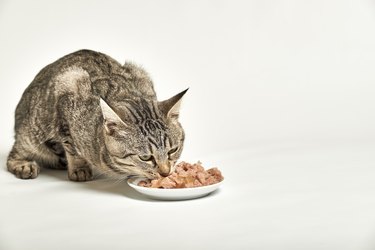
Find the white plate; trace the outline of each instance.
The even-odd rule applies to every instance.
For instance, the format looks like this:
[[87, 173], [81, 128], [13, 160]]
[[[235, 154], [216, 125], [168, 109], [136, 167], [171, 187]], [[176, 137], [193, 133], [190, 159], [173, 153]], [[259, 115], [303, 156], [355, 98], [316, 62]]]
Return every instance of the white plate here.
[[223, 181], [218, 183], [206, 186], [189, 188], [161, 189], [163, 188], [151, 188], [139, 186], [136, 184], [140, 181], [144, 179], [139, 178], [137, 179], [129, 179], [128, 182], [129, 186], [133, 188], [137, 191], [151, 198], [161, 200], [181, 200], [192, 199], [202, 197], [207, 195], [219, 188]]

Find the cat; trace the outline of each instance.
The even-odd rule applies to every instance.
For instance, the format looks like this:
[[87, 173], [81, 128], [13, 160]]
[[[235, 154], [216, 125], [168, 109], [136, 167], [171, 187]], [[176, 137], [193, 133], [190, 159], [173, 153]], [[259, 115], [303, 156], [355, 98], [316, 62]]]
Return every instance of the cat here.
[[179, 158], [183, 149], [185, 133], [178, 119], [181, 101], [187, 89], [164, 101], [157, 101], [152, 81], [144, 69], [132, 63], [126, 62], [123, 66], [107, 55], [89, 50], [81, 50], [65, 56], [42, 69], [24, 92], [16, 108], [15, 115], [15, 141], [7, 160], [7, 169], [17, 177], [23, 179], [32, 179], [37, 177], [42, 167], [58, 169], [67, 169], [69, 179], [73, 181], [88, 181], [93, 179], [96, 173], [123, 180], [133, 177], [155, 178], [159, 175], [168, 176], [173, 170], [175, 163]]

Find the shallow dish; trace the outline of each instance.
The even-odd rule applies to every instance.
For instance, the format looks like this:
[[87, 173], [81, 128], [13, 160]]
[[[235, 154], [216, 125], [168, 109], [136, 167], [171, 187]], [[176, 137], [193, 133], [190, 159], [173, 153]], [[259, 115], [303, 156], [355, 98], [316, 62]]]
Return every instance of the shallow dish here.
[[207, 195], [219, 188], [223, 181], [218, 183], [206, 186], [189, 188], [179, 188], [169, 189], [153, 188], [138, 186], [138, 182], [145, 179], [139, 178], [135, 179], [129, 179], [128, 182], [129, 186], [136, 190], [136, 191], [149, 197], [153, 199], [164, 200], [183, 200], [199, 198]]

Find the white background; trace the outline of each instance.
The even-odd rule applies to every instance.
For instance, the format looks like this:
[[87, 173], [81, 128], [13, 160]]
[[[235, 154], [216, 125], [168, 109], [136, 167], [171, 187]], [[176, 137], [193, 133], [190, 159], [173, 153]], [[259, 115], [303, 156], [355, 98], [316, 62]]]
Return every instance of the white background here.
[[[375, 1], [67, 1], [4, 1], [0, 1], [0, 141], [1, 170], [0, 177], [0, 250], [33, 249], [170, 249], [177, 245], [181, 249], [375, 249], [375, 156], [375, 100]], [[165, 99], [190, 86], [183, 104], [181, 118], [187, 137], [183, 159], [190, 161], [202, 160], [206, 166], [216, 165], [222, 170], [226, 180], [220, 191], [206, 198], [179, 202], [154, 202], [135, 193], [125, 184], [102, 180], [86, 183], [68, 182], [65, 172], [44, 170], [36, 180], [20, 181], [4, 170], [6, 157], [13, 143], [14, 110], [24, 90], [40, 69], [64, 55], [83, 48], [104, 52], [120, 62], [128, 60], [141, 64], [152, 76], [159, 99]]]

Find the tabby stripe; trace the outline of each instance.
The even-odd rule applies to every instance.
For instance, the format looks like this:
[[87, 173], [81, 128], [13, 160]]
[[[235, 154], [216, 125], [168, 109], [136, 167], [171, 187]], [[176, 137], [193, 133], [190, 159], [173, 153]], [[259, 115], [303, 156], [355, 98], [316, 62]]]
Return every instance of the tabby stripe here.
[[132, 107], [133, 111], [135, 111], [140, 119], [140, 120], [144, 120], [144, 117], [141, 112], [139, 112], [138, 108], [139, 110], [139, 108], [136, 102], [132, 100], [127, 101], [129, 102], [129, 103]]
[[162, 129], [160, 125], [160, 122], [156, 120], [155, 121], [154, 123], [156, 128], [160, 130]]
[[107, 164], [107, 166], [115, 172], [122, 174], [126, 174], [126, 172], [125, 172], [111, 164], [112, 163]]
[[148, 121], [148, 122], [145, 123], [145, 129], [150, 133], [155, 130], [155, 125], [154, 127], [153, 123]]
[[153, 112], [155, 115], [156, 117], [158, 113], [157, 112], [155, 106], [157, 106], [153, 103], [152, 102], [151, 106], [153, 110]]
[[148, 109], [147, 111], [147, 102], [146, 104], [145, 100], [141, 99], [140, 106], [141, 106], [143, 111], [146, 113], [146, 117], [150, 117], [151, 115], [149, 111]]
[[149, 152], [152, 153], [153, 152], [151, 144], [147, 144], [149, 148]]
[[140, 122], [138, 118], [131, 109], [128, 109], [128, 110], [131, 114], [135, 120], [136, 124], [140, 124], [138, 123]]
[[153, 143], [151, 144], [155, 145], [156, 148], [159, 148], [158, 144], [151, 138], [148, 138], [150, 143]]
[[161, 146], [165, 148], [165, 146], [164, 141], [165, 141], [163, 136], [165, 136], [160, 132], [159, 131], [160, 141]]
[[141, 112], [136, 108], [135, 107], [135, 111], [141, 119], [141, 120], [145, 120], [147, 117], [146, 118], [142, 112]]
[[164, 133], [164, 138], [163, 143], [164, 141], [164, 146], [166, 149], [167, 145], [166, 147], [167, 141], [167, 137]]
[[149, 105], [146, 103], [145, 107], [146, 105], [146, 109], [149, 113], [152, 119], [156, 120], [155, 113], [153, 112], [152, 111]]
[[143, 135], [147, 135], [148, 133], [144, 128], [143, 126], [138, 127], [140, 128], [141, 132]]
[[118, 168], [112, 165], [112, 162], [109, 162], [112, 160], [106, 155], [102, 154], [102, 158], [107, 167], [108, 167], [113, 170], [113, 171], [121, 174], [125, 174], [125, 172], [124, 172]]
[[158, 123], [162, 130], [166, 130], [166, 126], [164, 124], [161, 120], [158, 120], [157, 123]]
[[121, 158], [126, 158], [135, 154], [129, 153], [125, 155]]
[[130, 167], [134, 167], [134, 165], [123, 163], [125, 162], [120, 161], [115, 158], [114, 159], [113, 158], [114, 162], [120, 165], [129, 166]]

